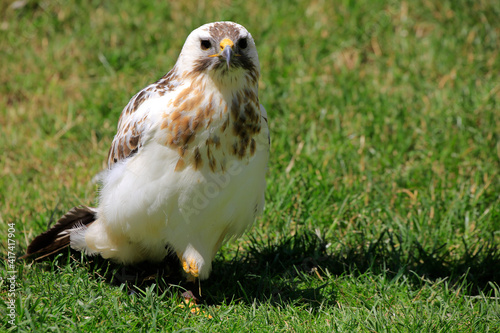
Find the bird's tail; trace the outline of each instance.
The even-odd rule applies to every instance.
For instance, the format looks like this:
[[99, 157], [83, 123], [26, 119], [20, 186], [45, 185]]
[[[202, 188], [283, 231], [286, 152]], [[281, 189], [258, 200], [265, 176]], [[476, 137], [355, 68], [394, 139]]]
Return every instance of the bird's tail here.
[[70, 245], [70, 231], [92, 224], [96, 219], [97, 212], [94, 208], [83, 206], [73, 208], [63, 216], [59, 220], [55, 225], [45, 232], [37, 236], [30, 244], [25, 255], [21, 257], [23, 259], [35, 257], [35, 260], [41, 260], [66, 248]]

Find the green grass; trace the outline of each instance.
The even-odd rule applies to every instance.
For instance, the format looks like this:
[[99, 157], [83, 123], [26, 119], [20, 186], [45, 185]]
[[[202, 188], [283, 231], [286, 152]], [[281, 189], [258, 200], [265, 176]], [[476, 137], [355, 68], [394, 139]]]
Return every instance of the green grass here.
[[1, 272], [0, 331], [205, 331], [474, 332], [498, 332], [500, 328], [500, 4], [494, 0], [463, 1], [283, 1], [238, 1], [106, 2], [47, 1], [5, 2], [0, 2], [0, 196], [1, 200], [0, 237], [3, 258], [7, 258], [8, 223], [15, 223], [16, 255], [21, 256], [30, 240], [72, 206], [95, 203], [97, 194], [91, 178], [103, 168], [120, 112], [132, 95], [167, 72], [173, 65], [188, 33], [205, 22], [230, 19], [246, 26], [257, 42], [262, 70], [260, 99], [269, 112], [272, 143], [265, 213], [244, 237], [223, 247], [216, 259], [212, 278], [202, 283], [203, 303], [198, 314], [180, 306], [179, 287], [166, 285], [161, 277], [132, 289], [109, 278], [105, 267], [61, 258], [41, 265], [16, 261], [16, 329], [7, 322], [8, 260]]

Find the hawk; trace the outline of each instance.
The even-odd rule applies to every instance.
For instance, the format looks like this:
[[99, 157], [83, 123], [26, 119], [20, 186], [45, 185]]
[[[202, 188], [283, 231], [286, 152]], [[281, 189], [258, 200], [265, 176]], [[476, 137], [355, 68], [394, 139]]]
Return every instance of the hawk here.
[[28, 248], [26, 256], [38, 255], [44, 257], [68, 245], [89, 255], [99, 255], [127, 265], [145, 261], [160, 261], [172, 251], [177, 255], [189, 281], [206, 279], [209, 275], [215, 254], [226, 240], [239, 236], [250, 226], [263, 209], [270, 141], [267, 114], [258, 97], [258, 85], [260, 66], [255, 43], [250, 33], [241, 25], [231, 22], [216, 22], [200, 26], [188, 36], [176, 63], [170, 72], [132, 97], [120, 116], [117, 131], [108, 154], [108, 168], [99, 175], [101, 186], [97, 208], [75, 207], [65, 215], [49, 230], [35, 238]]

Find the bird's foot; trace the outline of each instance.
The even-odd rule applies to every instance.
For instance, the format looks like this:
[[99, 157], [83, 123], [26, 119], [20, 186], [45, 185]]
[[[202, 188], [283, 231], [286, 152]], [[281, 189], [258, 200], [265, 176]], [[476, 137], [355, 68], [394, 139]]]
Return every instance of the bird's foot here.
[[199, 277], [199, 271], [198, 266], [195, 260], [193, 259], [182, 259], [182, 266], [184, 270], [188, 275], [188, 281], [193, 282]]

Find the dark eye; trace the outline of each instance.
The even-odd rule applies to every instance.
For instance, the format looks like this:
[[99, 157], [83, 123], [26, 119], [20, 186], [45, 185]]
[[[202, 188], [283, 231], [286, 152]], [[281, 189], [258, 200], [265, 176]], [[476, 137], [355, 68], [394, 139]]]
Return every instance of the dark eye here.
[[243, 38], [239, 40], [237, 44], [240, 49], [244, 49], [246, 48], [248, 44], [247, 42], [247, 38]]
[[201, 42], [200, 46], [202, 50], [209, 50], [207, 49], [211, 48], [211, 42], [208, 40], [201, 40]]

